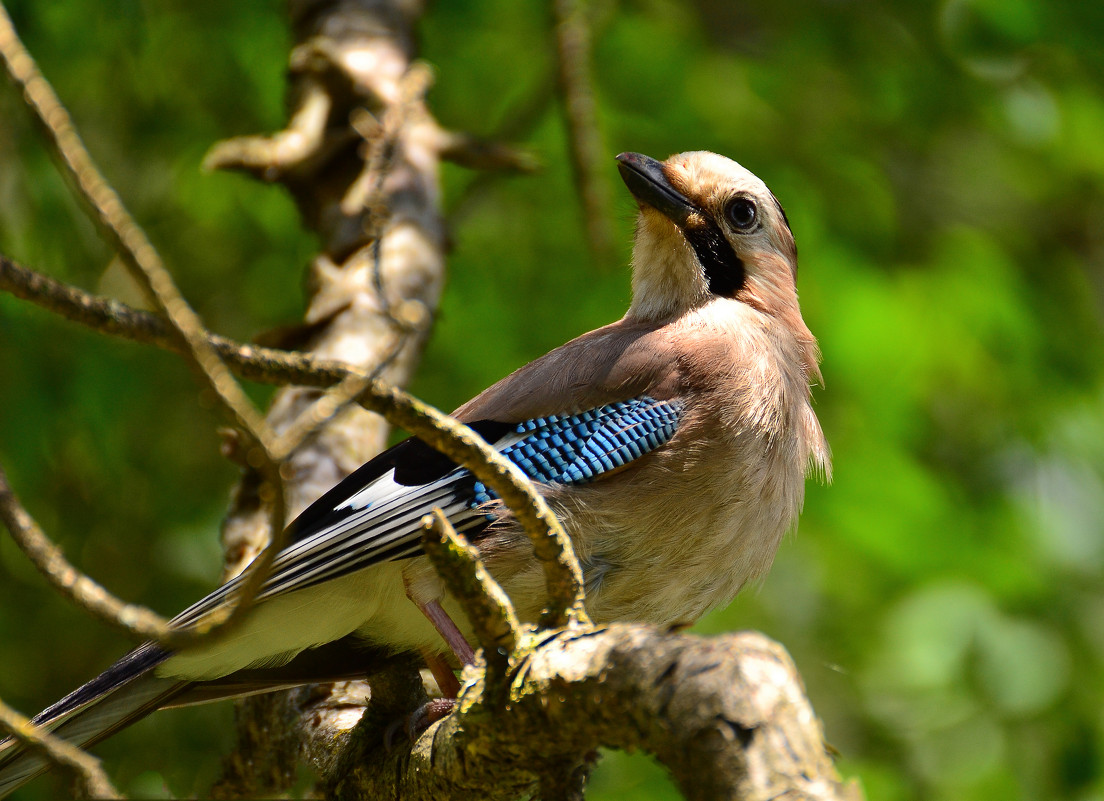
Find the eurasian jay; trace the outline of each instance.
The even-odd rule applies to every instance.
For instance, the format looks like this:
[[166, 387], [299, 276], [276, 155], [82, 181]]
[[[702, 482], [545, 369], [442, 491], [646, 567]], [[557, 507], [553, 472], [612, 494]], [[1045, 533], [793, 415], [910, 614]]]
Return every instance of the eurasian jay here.
[[[454, 412], [534, 480], [570, 536], [583, 569], [588, 610], [596, 621], [635, 620], [667, 625], [692, 622], [765, 572], [802, 506], [806, 473], [830, 471], [829, 450], [810, 402], [810, 383], [821, 381], [817, 343], [801, 317], [796, 288], [796, 246], [782, 207], [762, 181], [733, 161], [710, 152], [687, 152], [661, 162], [632, 152], [618, 156], [620, 174], [640, 207], [632, 259], [632, 302], [624, 318], [563, 345], [498, 382]], [[177, 654], [147, 642], [33, 720], [80, 746], [89, 746], [159, 708], [349, 676], [358, 644], [433, 655], [448, 651], [441, 635], [453, 628], [452, 652], [470, 662], [470, 648], [455, 636], [465, 620], [420, 548], [420, 520], [436, 506], [476, 545], [485, 564], [510, 596], [522, 620], [536, 621], [545, 596], [543, 575], [526, 537], [490, 491], [467, 472], [414, 438], [373, 458], [298, 516], [247, 621], [230, 636]], [[46, 769], [9, 739], [0, 744], [0, 796]], [[238, 582], [232, 580], [173, 619], [178, 625], [190, 624], [231, 597]]]

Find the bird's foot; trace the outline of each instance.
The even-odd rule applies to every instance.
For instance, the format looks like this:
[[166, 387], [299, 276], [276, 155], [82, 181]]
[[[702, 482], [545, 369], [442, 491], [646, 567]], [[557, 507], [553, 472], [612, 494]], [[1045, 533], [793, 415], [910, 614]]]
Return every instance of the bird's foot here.
[[405, 717], [392, 723], [384, 733], [384, 744], [387, 751], [391, 750], [402, 731], [412, 745], [431, 725], [448, 715], [456, 706], [456, 698], [437, 698], [429, 701]]

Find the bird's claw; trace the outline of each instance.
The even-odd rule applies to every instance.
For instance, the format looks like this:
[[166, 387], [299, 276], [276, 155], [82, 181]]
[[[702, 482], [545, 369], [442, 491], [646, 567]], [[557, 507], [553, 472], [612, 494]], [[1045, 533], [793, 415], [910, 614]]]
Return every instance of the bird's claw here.
[[390, 724], [384, 734], [384, 744], [387, 751], [391, 751], [400, 732], [404, 732], [411, 745], [433, 724], [448, 715], [456, 706], [456, 698], [437, 698], [429, 701], [405, 717]]

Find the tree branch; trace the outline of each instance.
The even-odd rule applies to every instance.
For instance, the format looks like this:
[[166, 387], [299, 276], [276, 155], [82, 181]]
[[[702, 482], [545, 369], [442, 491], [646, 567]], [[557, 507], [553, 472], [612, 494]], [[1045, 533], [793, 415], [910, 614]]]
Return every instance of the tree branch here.
[[[569, 558], [571, 544], [543, 500], [532, 491], [530, 482], [515, 465], [499, 456], [471, 430], [402, 391], [372, 379], [372, 374], [333, 362], [322, 362], [295, 353], [245, 345], [220, 337], [211, 337], [211, 342], [243, 376], [272, 383], [292, 383], [321, 387], [348, 381], [342, 394], [354, 397], [362, 405], [416, 435], [471, 470], [512, 508], [529, 534], [546, 569], [551, 603], [548, 622], [553, 628], [582, 615], [582, 576]], [[0, 256], [0, 287], [70, 319], [114, 335], [178, 350], [180, 346], [161, 317], [131, 308], [119, 302], [94, 297], [36, 273]], [[336, 414], [323, 405], [316, 410], [327, 419]], [[442, 430], [453, 432], [453, 438], [441, 435]], [[340, 395], [329, 400], [339, 406]]]
[[583, 761], [594, 748], [644, 749], [663, 762], [687, 799], [739, 798], [748, 801], [789, 798], [823, 801], [857, 801], [859, 789], [841, 783], [824, 746], [821, 727], [810, 706], [791, 660], [781, 646], [754, 632], [710, 638], [664, 633], [642, 625], [616, 624], [604, 629], [578, 633], [562, 632], [549, 636], [513, 670], [509, 706], [496, 712], [493, 725], [486, 725], [481, 682], [466, 687], [457, 712], [429, 729], [408, 752], [394, 752], [381, 759], [377, 743], [363, 737], [361, 758], [352, 772], [337, 776], [324, 788], [328, 797], [468, 798], [476, 794], [491, 801], [514, 799], [533, 790], [540, 774]]
[[[180, 353], [184, 347], [164, 318], [154, 313], [135, 309], [117, 300], [96, 296], [20, 265], [0, 254], [0, 289], [69, 320], [86, 326], [98, 332]], [[338, 383], [350, 375], [349, 365], [316, 358], [298, 351], [288, 351], [240, 343], [212, 333], [210, 343], [233, 371], [243, 378], [262, 383], [281, 385], [293, 384], [323, 389]]]
[[552, 0], [559, 84], [575, 181], [582, 201], [586, 234], [592, 254], [606, 262], [613, 250], [613, 239], [610, 221], [611, 195], [606, 168], [607, 156], [602, 145], [592, 77], [591, 37], [590, 24], [587, 14], [589, 4], [580, 0]]
[[[416, 435], [472, 471], [513, 510], [533, 542], [538, 557], [544, 563], [551, 602], [545, 624], [553, 628], [584, 617], [582, 577], [573, 557], [570, 542], [544, 501], [532, 491], [531, 483], [516, 466], [496, 454], [481, 438], [465, 426], [403, 392], [373, 379], [370, 373], [334, 363], [321, 363], [294, 353], [242, 345], [224, 338], [212, 338], [212, 343], [231, 360], [230, 365], [251, 377], [279, 384], [283, 379], [312, 386], [326, 386], [345, 381], [343, 395], [354, 397], [362, 405]], [[132, 309], [121, 303], [97, 298], [32, 272], [0, 256], [0, 287], [62, 315], [112, 334], [165, 347], [180, 348], [160, 317]], [[316, 410], [328, 420], [333, 414], [323, 405]], [[340, 395], [329, 400], [340, 407]], [[441, 435], [444, 430], [452, 433], [451, 437]]]

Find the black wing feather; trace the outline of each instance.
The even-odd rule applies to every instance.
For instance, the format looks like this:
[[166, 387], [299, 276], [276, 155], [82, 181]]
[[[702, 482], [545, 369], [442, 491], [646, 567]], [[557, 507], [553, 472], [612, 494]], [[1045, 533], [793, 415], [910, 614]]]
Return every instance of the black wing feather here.
[[[458, 466], [448, 457], [416, 437], [410, 437], [376, 456], [356, 470], [320, 497], [298, 516], [289, 526], [286, 544], [291, 545], [319, 530], [341, 521], [348, 513], [339, 508], [349, 497], [394, 469], [394, 482], [407, 486], [416, 486], [430, 483], [443, 477]], [[515, 424], [486, 420], [468, 425], [490, 443], [514, 428]]]

